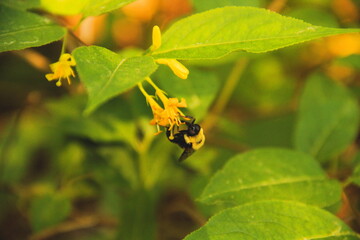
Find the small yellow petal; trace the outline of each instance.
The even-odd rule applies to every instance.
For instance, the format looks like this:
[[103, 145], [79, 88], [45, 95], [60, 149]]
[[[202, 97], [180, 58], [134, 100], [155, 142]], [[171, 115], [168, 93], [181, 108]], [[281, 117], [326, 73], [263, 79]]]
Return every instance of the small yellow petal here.
[[49, 65], [51, 70], [51, 71], [55, 72], [58, 67], [59, 63], [60, 62], [56, 62], [54, 63], [53, 63]]
[[154, 132], [154, 136], [156, 136], [163, 132], [164, 131], [159, 131], [155, 133]]
[[160, 29], [157, 25], [153, 27], [152, 36], [152, 44], [151, 51], [155, 51], [156, 50], [160, 47], [162, 42], [161, 39], [161, 33]]
[[178, 61], [174, 59], [171, 59], [169, 66], [171, 68], [175, 75], [182, 79], [187, 79], [189, 72], [189, 70], [182, 64]]
[[55, 79], [54, 76], [54, 74], [50, 73], [48, 74], [45, 75], [45, 76], [48, 81], [51, 81]]
[[152, 109], [162, 109], [162, 108], [151, 96], [147, 96], [149, 97], [146, 97], [146, 99]]
[[159, 64], [163, 64], [168, 65], [175, 75], [182, 79], [187, 79], [189, 72], [189, 71], [185, 66], [175, 59], [158, 59], [155, 61]]
[[170, 59], [156, 59], [155, 62], [159, 64], [163, 64], [168, 65], [169, 63], [168, 64], [169, 60]]
[[186, 108], [187, 106], [186, 100], [183, 98], [181, 98], [181, 100], [178, 104], [177, 106], [182, 108]]
[[168, 99], [165, 94], [164, 91], [160, 90], [158, 90], [157, 89], [156, 94], [160, 99], [165, 107], [166, 103], [167, 105]]
[[61, 55], [59, 59], [59, 61], [66, 61], [71, 58], [71, 55], [69, 53], [65, 53]]

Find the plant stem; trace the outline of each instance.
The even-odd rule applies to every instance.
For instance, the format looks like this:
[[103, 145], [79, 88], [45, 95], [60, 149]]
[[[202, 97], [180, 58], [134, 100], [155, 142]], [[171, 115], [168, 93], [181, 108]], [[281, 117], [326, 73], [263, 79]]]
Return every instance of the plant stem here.
[[150, 167], [149, 164], [149, 159], [148, 152], [149, 146], [150, 146], [153, 139], [153, 134], [151, 133], [146, 133], [144, 138], [143, 140], [139, 146], [138, 152], [139, 156], [139, 178], [141, 185], [144, 189], [148, 189], [149, 188], [148, 177]]
[[17, 127], [19, 123], [21, 115], [21, 111], [20, 111], [15, 114], [14, 115], [10, 121], [9, 121], [7, 129], [4, 130], [2, 142], [1, 140], [0, 145], [0, 187], [2, 186], [4, 179], [5, 169], [7, 158], [6, 156], [8, 147], [11, 143], [16, 133]]
[[68, 33], [66, 32], [63, 39], [62, 47], [60, 56], [65, 53], [65, 48], [67, 40], [67, 37]]
[[[137, 154], [138, 166], [138, 177], [139, 187], [142, 189], [146, 189], [146, 190], [150, 189], [149, 178], [149, 174], [151, 174], [151, 163], [149, 157], [149, 149], [154, 139], [154, 134], [153, 127], [149, 127], [148, 125], [148, 121], [145, 122], [141, 121], [140, 124], [142, 127], [143, 132], [143, 136], [140, 140], [139, 138], [134, 145], [134, 148]], [[140, 83], [139, 85], [138, 85], [141, 90], [142, 86]]]
[[156, 90], [154, 91], [158, 91], [162, 92], [162, 90], [148, 77], [145, 78], [145, 80]]
[[204, 129], [211, 129], [216, 123], [220, 115], [226, 106], [232, 95], [237, 84], [240, 79], [243, 72], [248, 63], [248, 59], [244, 58], [242, 58], [235, 63], [233, 68], [228, 77], [223, 88], [220, 93], [218, 98], [208, 116], [202, 125]]

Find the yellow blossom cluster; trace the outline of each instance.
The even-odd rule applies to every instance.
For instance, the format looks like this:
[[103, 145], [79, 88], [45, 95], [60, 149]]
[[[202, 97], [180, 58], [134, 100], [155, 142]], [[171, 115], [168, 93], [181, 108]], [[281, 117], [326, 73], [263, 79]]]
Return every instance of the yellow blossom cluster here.
[[50, 69], [51, 69], [53, 73], [46, 74], [45, 77], [46, 77], [48, 81], [57, 80], [56, 84], [57, 86], [61, 86], [62, 84], [61, 80], [63, 79], [67, 79], [69, 85], [71, 83], [70, 78], [70, 76], [74, 77], [75, 75], [73, 70], [72, 67], [76, 65], [76, 63], [74, 59], [70, 54], [66, 53], [60, 56], [59, 61], [54, 63], [50, 65]]
[[180, 102], [177, 98], [168, 98], [165, 93], [165, 92], [155, 85], [155, 83], [149, 78], [145, 78], [155, 90], [155, 95], [159, 98], [163, 105], [163, 107], [159, 105], [157, 101], [155, 101], [154, 97], [148, 94], [143, 87], [141, 83], [138, 84], [138, 87], [145, 97], [152, 110], [154, 118], [150, 122], [150, 124], [158, 126], [158, 133], [160, 133], [159, 126], [167, 127], [170, 131], [175, 125], [178, 126], [183, 123], [182, 122], [181, 118], [185, 118], [185, 115], [178, 109], [188, 107], [184, 98], [182, 98]]

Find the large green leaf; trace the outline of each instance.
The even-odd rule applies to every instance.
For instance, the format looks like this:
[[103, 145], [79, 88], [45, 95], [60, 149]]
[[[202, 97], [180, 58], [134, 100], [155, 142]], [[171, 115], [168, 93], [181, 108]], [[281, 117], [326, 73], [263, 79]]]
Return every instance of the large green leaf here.
[[27, 9], [36, 8], [40, 6], [40, 0], [25, 0], [27, 1], [21, 0], [0, 0], [0, 4], [6, 5], [10, 7], [23, 10]]
[[71, 15], [80, 14], [88, 2], [90, 0], [41, 0], [41, 7], [48, 12], [55, 14], [62, 15]]
[[102, 14], [108, 12], [112, 11], [121, 7], [134, 1], [136, 0], [88, 0], [89, 2], [82, 12], [83, 12], [85, 16], [93, 16]]
[[260, 7], [262, 0], [192, 0], [192, 2], [193, 6], [196, 11], [196, 12], [200, 12], [216, 8], [228, 6], [245, 6]]
[[76, 14], [83, 13], [85, 17], [90, 16], [94, 16], [103, 14], [112, 11], [121, 7], [135, 0], [41, 0], [41, 4], [43, 8], [50, 12], [55, 14], [66, 15], [72, 15]]
[[90, 113], [101, 104], [113, 97], [131, 88], [155, 71], [157, 67], [152, 57], [147, 56], [128, 58], [122, 58], [115, 53], [102, 47], [91, 46], [89, 47], [81, 47], [76, 49], [73, 54], [77, 63], [77, 70], [88, 91], [89, 99], [85, 112]]
[[298, 43], [322, 37], [344, 33], [359, 32], [360, 29], [348, 29], [328, 28], [311, 25], [300, 20], [282, 16], [274, 12], [263, 9], [251, 7], [236, 7], [234, 6], [215, 9], [205, 12], [193, 15], [177, 22], [169, 28], [163, 36], [163, 43], [159, 49], [151, 54], [156, 58], [198, 59], [219, 58], [231, 52], [239, 50], [244, 50], [248, 52], [258, 53], [270, 51]]
[[65, 29], [52, 23], [49, 19], [41, 17], [35, 14], [29, 12], [13, 9], [0, 4], [0, 52], [13, 50], [17, 50], [26, 48], [39, 46], [61, 39], [65, 33]]
[[345, 88], [321, 75], [317, 74], [312, 76], [307, 82], [301, 98], [296, 129], [295, 130], [295, 145], [296, 149], [309, 153], [321, 161], [323, 161], [335, 156], [343, 151], [353, 140], [358, 130], [359, 118], [359, 109], [356, 101]]
[[360, 237], [355, 233], [344, 223], [333, 215], [326, 211], [318, 208], [300, 203], [288, 201], [261, 201], [225, 210], [214, 216], [203, 227], [187, 236], [184, 240], [240, 240], [292, 240], [309, 239], [338, 240], [355, 240], [360, 239]]
[[222, 170], [218, 171], [212, 178], [204, 190], [200, 197], [200, 201], [211, 204], [216, 203], [222, 203], [229, 207], [263, 199], [282, 199], [299, 201], [321, 207], [326, 207], [336, 204], [340, 199], [341, 190], [338, 181], [328, 179], [318, 163], [311, 157], [303, 153], [290, 150], [273, 148], [267, 148], [250, 151], [236, 156], [229, 160]]

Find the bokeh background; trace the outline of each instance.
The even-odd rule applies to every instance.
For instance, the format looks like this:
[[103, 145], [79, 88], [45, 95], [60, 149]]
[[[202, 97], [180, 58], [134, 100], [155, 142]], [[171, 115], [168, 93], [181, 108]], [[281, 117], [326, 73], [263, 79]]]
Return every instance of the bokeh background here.
[[[214, 172], [218, 169], [233, 155], [251, 148], [275, 146], [289, 148], [293, 147], [293, 133], [299, 97], [307, 79], [314, 74], [320, 74], [325, 78], [347, 86], [358, 99], [360, 95], [360, 34], [346, 34], [325, 38], [264, 54], [235, 53], [214, 61], [189, 61], [184, 63], [190, 70], [189, 80], [178, 79], [164, 66], [152, 77], [171, 97], [185, 97], [189, 106], [189, 114], [197, 118], [206, 131], [206, 146], [182, 164], [176, 162], [181, 150], [167, 140], [164, 134], [154, 137], [155, 127], [150, 125], [151, 112], [139, 90], [135, 88], [110, 101], [88, 117], [82, 114], [87, 99], [85, 88], [78, 79], [61, 88], [46, 80], [45, 74], [49, 72], [49, 64], [58, 60], [61, 49], [61, 42], [56, 42], [45, 46], [0, 54], [0, 239], [13, 240], [24, 239], [41, 240], [81, 239], [92, 240], [120, 239], [133, 240], [150, 239], [171, 240], [180, 239], [201, 226], [216, 209], [201, 205], [195, 201]], [[138, 0], [115, 12], [85, 19], [69, 39], [68, 52], [81, 45], [97, 45], [106, 47], [125, 56], [147, 49], [151, 44], [151, 33], [153, 25], [158, 25], [164, 31], [177, 19], [213, 8], [231, 5], [263, 7], [320, 26], [350, 28], [360, 28], [360, 0], [354, 0], [266, 0]], [[342, 164], [334, 171], [328, 170], [330, 176], [340, 179], [346, 178], [353, 164], [359, 161], [357, 152], [358, 146], [354, 142], [342, 156]], [[345, 201], [338, 215], [356, 230], [360, 230], [357, 211], [350, 211], [352, 205]], [[56, 21], [70, 28], [77, 25], [82, 16], [53, 17]], [[359, 190], [356, 186], [349, 186], [350, 202], [358, 206]]]

